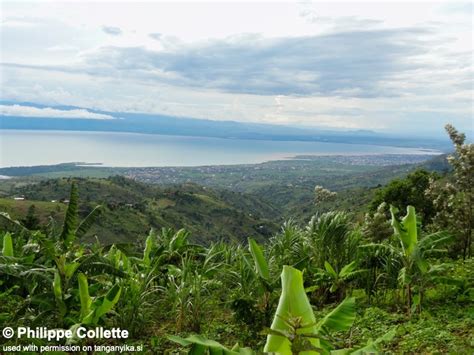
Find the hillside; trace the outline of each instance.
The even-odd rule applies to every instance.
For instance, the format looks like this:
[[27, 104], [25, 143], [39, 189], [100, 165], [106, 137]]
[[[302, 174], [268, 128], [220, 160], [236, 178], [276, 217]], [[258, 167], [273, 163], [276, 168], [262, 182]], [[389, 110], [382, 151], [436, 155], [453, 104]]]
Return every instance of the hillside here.
[[[276, 229], [275, 225], [291, 218], [299, 223], [306, 223], [314, 214], [334, 210], [352, 211], [356, 220], [361, 221], [371, 200], [379, 187], [418, 168], [441, 172], [445, 172], [448, 168], [445, 155], [435, 157], [419, 156], [378, 155], [374, 156], [342, 156], [302, 157], [292, 160], [268, 162], [261, 164], [195, 167], [191, 168], [109, 168], [71, 164], [0, 169], [0, 174], [20, 177], [0, 180], [0, 196], [5, 197], [0, 202], [0, 210], [5, 210], [20, 219], [24, 217], [29, 206], [34, 203], [44, 223], [53, 210], [59, 219], [65, 206], [49, 201], [67, 198], [70, 186], [70, 178], [74, 177], [79, 183], [83, 216], [97, 204], [104, 204], [105, 212], [96, 230], [104, 242], [116, 241], [127, 242], [139, 235], [143, 237], [151, 226], [159, 228], [163, 226], [178, 228], [183, 225], [192, 232], [195, 240], [202, 242], [221, 239], [244, 238], [250, 235], [265, 239]], [[336, 200], [316, 205], [314, 201], [314, 185], [321, 185], [339, 193]], [[28, 201], [20, 202], [11, 200], [13, 195], [25, 195]]]
[[[140, 183], [121, 177], [113, 177], [106, 179], [77, 178], [80, 197], [80, 214], [84, 217], [98, 204], [102, 204], [104, 210], [96, 225], [88, 235], [87, 241], [93, 241], [96, 233], [102, 243], [129, 243], [146, 236], [151, 227], [159, 229], [163, 227], [180, 228], [184, 227], [192, 233], [194, 241], [206, 244], [210, 240], [243, 240], [249, 236], [262, 240], [267, 238], [276, 231], [276, 225], [268, 219], [277, 216], [273, 208], [253, 197], [233, 192], [218, 191], [190, 184], [164, 188]], [[63, 201], [68, 198], [71, 179], [51, 179], [15, 188], [10, 192], [10, 196], [0, 199], [0, 210], [8, 213], [16, 219], [24, 219], [29, 206], [34, 205], [40, 220], [44, 225], [50, 216], [57, 221], [62, 220], [66, 206]], [[17, 201], [13, 200], [13, 196], [24, 196], [25, 200]]]

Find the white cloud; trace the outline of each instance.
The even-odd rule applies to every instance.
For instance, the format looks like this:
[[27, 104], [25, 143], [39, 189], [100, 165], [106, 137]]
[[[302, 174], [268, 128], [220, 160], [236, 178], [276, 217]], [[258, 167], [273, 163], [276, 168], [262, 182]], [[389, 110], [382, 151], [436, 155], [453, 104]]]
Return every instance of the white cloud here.
[[[6, 2], [3, 10], [0, 84], [2, 100], [37, 103], [48, 106], [67, 105], [111, 112], [140, 112], [213, 119], [335, 127], [377, 128], [404, 132], [407, 125], [414, 131], [442, 130], [443, 122], [452, 122], [461, 130], [472, 130], [472, 5], [447, 6], [425, 0], [421, 3], [353, 0], [346, 3], [317, 1], [257, 3], [253, 2], [217, 3], [148, 2], [138, 6], [131, 2], [98, 2], [38, 3]], [[104, 34], [104, 24], [110, 27], [117, 35]]]
[[110, 26], [103, 26], [102, 29], [104, 33], [115, 36], [118, 36], [122, 34], [122, 30], [118, 27]]
[[7, 116], [12, 116], [46, 118], [76, 119], [83, 119], [104, 120], [115, 119], [114, 117], [109, 115], [91, 112], [85, 109], [62, 110], [48, 107], [44, 108], [40, 108], [28, 106], [16, 105], [0, 105], [0, 115]]
[[78, 51], [79, 48], [75, 46], [65, 45], [58, 45], [56, 46], [52, 46], [47, 48], [48, 51], [55, 52], [59, 52], [74, 51]]

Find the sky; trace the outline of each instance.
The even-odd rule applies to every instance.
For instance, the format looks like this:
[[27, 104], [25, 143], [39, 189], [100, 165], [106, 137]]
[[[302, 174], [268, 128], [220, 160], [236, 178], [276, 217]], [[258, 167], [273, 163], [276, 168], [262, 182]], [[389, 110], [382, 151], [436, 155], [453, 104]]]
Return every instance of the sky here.
[[[90, 111], [158, 113], [166, 115], [335, 129], [367, 129], [411, 135], [441, 135], [447, 122], [468, 133], [473, 131], [473, 12], [471, 2], [345, 2], [247, 2], [105, 2], [1, 1], [0, 99], [17, 104], [0, 106], [0, 115], [71, 118], [110, 119], [112, 115], [95, 113]], [[23, 106], [21, 101], [49, 106], [45, 110]], [[58, 109], [59, 104], [80, 107], [71, 113]]]

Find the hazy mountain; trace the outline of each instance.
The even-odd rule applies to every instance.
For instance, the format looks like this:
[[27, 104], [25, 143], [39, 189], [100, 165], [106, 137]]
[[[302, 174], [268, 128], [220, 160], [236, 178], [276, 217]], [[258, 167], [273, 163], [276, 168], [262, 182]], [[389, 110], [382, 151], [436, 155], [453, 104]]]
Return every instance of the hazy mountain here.
[[[433, 139], [418, 139], [398, 137], [379, 133], [369, 130], [326, 130], [311, 128], [303, 128], [269, 124], [247, 123], [232, 121], [220, 121], [154, 114], [110, 112], [87, 109], [90, 113], [103, 114], [117, 119], [92, 119], [12, 116], [0, 115], [0, 127], [5, 129], [98, 131], [143, 133], [169, 135], [194, 136], [235, 139], [277, 140], [282, 141], [313, 141], [341, 143], [367, 144], [432, 148], [444, 150], [447, 146], [444, 141]], [[3, 105], [17, 105], [41, 108], [51, 107], [29, 103], [18, 103], [3, 101]], [[63, 110], [73, 110], [82, 108], [70, 106], [54, 106], [54, 109]]]

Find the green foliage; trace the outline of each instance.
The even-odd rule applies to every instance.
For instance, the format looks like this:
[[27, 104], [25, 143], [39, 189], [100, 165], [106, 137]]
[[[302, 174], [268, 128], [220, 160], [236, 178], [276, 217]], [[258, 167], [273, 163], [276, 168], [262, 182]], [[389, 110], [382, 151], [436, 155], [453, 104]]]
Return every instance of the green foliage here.
[[390, 224], [389, 217], [389, 210], [388, 206], [386, 202], [382, 202], [377, 208], [373, 214], [369, 213], [366, 213], [364, 222], [362, 228], [362, 232], [364, 237], [374, 242], [381, 242], [388, 239], [393, 234], [393, 230]]
[[316, 320], [310, 304], [303, 287], [303, 279], [301, 271], [288, 266], [285, 266], [281, 275], [282, 291], [274, 319], [271, 326], [272, 331], [268, 336], [264, 351], [278, 353], [284, 355], [308, 351], [308, 354], [315, 354], [321, 345], [317, 336]]
[[78, 225], [78, 202], [79, 198], [77, 185], [74, 181], [71, 185], [71, 189], [68, 206], [64, 220], [62, 231], [60, 237], [64, 244], [64, 247], [67, 248], [74, 240], [76, 236], [75, 232]]
[[[118, 177], [105, 180], [79, 180], [77, 188], [72, 185], [69, 204], [35, 203], [37, 215], [42, 224], [40, 230], [29, 230], [6, 214], [1, 214], [2, 254], [0, 258], [0, 327], [23, 324], [73, 330], [78, 325], [116, 327], [129, 330], [132, 342], [145, 343], [145, 350], [154, 353], [188, 351], [192, 354], [260, 354], [264, 348], [284, 354], [311, 353], [357, 354], [382, 352], [472, 352], [473, 258], [463, 261], [449, 260], [444, 248], [451, 239], [446, 232], [428, 230], [416, 215], [415, 208], [408, 206], [405, 217], [392, 207], [392, 230], [386, 232], [390, 222], [387, 211], [382, 209], [361, 227], [353, 214], [333, 211], [317, 215], [304, 226], [296, 219], [288, 221], [279, 232], [266, 239], [247, 224], [262, 220], [261, 216], [271, 212], [263, 205], [226, 192], [206, 191], [191, 184], [182, 190], [178, 188], [160, 189]], [[106, 230], [110, 220], [130, 231], [129, 211], [140, 218], [136, 220], [140, 228], [127, 243], [108, 245], [89, 242], [91, 236]], [[26, 189], [45, 199], [68, 192], [69, 181], [42, 182]], [[203, 245], [195, 245], [188, 228], [175, 231], [172, 226], [181, 224], [186, 228], [191, 219], [210, 235], [231, 237]], [[44, 225], [44, 209], [51, 204], [55, 208], [59, 206], [55, 221], [64, 216], [64, 223]], [[232, 238], [232, 225], [245, 224], [240, 236]], [[87, 202], [80, 205], [77, 201], [79, 187]], [[252, 219], [247, 215], [259, 213], [252, 206], [264, 209], [260, 217]], [[237, 213], [227, 203], [231, 200], [243, 209]], [[248, 246], [241, 244], [242, 234], [256, 236], [248, 239]], [[311, 209], [300, 202], [296, 203], [308, 210], [297, 216], [309, 215]], [[338, 192], [338, 198], [330, 202], [333, 207], [346, 192]], [[31, 203], [19, 205], [24, 216]], [[22, 343], [23, 339], [11, 339], [8, 344]], [[253, 349], [230, 345], [236, 343], [249, 345]], [[107, 193], [116, 201], [101, 200]], [[96, 195], [103, 206], [95, 208]], [[184, 213], [186, 218], [167, 221]], [[226, 229], [225, 234], [216, 234], [217, 228]], [[454, 220], [447, 229], [454, 231], [456, 224]], [[300, 187], [294, 186], [295, 193], [299, 199]], [[120, 229], [113, 229], [108, 232], [120, 234]], [[206, 226], [218, 220], [220, 225]], [[280, 272], [282, 284], [278, 283], [277, 276]]]
[[472, 237], [474, 222], [474, 144], [465, 143], [466, 138], [464, 134], [458, 132], [453, 126], [448, 124], [445, 128], [450, 137], [455, 149], [455, 154], [449, 156], [448, 161], [453, 170], [452, 176], [442, 181], [431, 181], [430, 188], [428, 191], [429, 198], [433, 199], [436, 210], [436, 214], [434, 220], [434, 229], [443, 229], [448, 230], [455, 236], [458, 241], [454, 246], [453, 250], [455, 255], [461, 254], [464, 259], [472, 256]]
[[352, 298], [347, 298], [341, 303], [333, 310], [329, 313], [319, 322], [317, 326], [318, 330], [326, 332], [333, 331], [348, 331], [351, 327], [355, 319], [356, 315], [356, 309], [355, 298], [351, 297]]
[[190, 350], [188, 354], [192, 355], [197, 354], [228, 355], [253, 355], [256, 353], [250, 349], [246, 348], [241, 348], [236, 344], [232, 349], [228, 349], [219, 343], [215, 341], [207, 339], [201, 336], [196, 335], [192, 335], [186, 338], [182, 338], [177, 336], [169, 336], [168, 338], [172, 341], [181, 345], [185, 347], [190, 346]]
[[432, 199], [426, 195], [428, 189], [431, 181], [440, 178], [437, 174], [431, 173], [423, 169], [419, 169], [407, 175], [405, 178], [392, 180], [389, 184], [377, 191], [369, 206], [371, 212], [375, 213], [380, 205], [385, 202], [388, 205], [392, 205], [400, 209], [402, 209], [409, 205], [413, 206], [419, 213], [424, 223], [428, 224], [434, 216], [435, 212]]
[[89, 294], [89, 289], [88, 285], [87, 278], [84, 274], [80, 273], [78, 276], [79, 295], [81, 304], [80, 319], [84, 319], [90, 314], [91, 310], [92, 300]]
[[[382, 267], [388, 269], [392, 278], [396, 275], [398, 284], [405, 292], [405, 298], [408, 312], [414, 308], [421, 312], [421, 301], [426, 285], [433, 280], [437, 272], [441, 266], [434, 267], [429, 263], [428, 259], [433, 253], [437, 254], [447, 251], [439, 248], [451, 240], [450, 236], [444, 233], [434, 233], [426, 236], [421, 239], [418, 238], [418, 225], [415, 210], [413, 206], [407, 206], [407, 214], [399, 221], [397, 215], [397, 209], [391, 205], [392, 224], [398, 243], [390, 244], [371, 244], [361, 247], [366, 250], [371, 250], [373, 254], [378, 255], [382, 254], [387, 257], [383, 260], [385, 263]], [[416, 287], [417, 294], [413, 297], [413, 288]]]
[[255, 266], [258, 273], [261, 278], [267, 281], [270, 279], [270, 274], [268, 265], [266, 260], [260, 247], [254, 239], [249, 238], [248, 243], [249, 241], [249, 249], [254, 260]]
[[3, 242], [2, 255], [6, 257], [13, 257], [14, 255], [13, 243], [11, 234], [8, 232], [6, 232], [3, 236]]
[[324, 269], [320, 269], [316, 272], [315, 276], [316, 282], [319, 287], [324, 287], [328, 288], [330, 293], [337, 293], [337, 299], [340, 300], [345, 296], [346, 291], [349, 286], [350, 282], [357, 278], [362, 274], [367, 271], [362, 269], [357, 269], [356, 261], [352, 261], [352, 262], [346, 265], [338, 272], [336, 272], [329, 262], [324, 262]]
[[[145, 236], [151, 228], [159, 231], [163, 228], [179, 229], [184, 228], [190, 232], [194, 242], [207, 245], [216, 240], [232, 240], [245, 241], [250, 234], [260, 241], [267, 239], [277, 230], [277, 224], [272, 220], [276, 215], [273, 207], [269, 206], [254, 196], [235, 192], [207, 189], [192, 184], [176, 187], [163, 187], [140, 183], [120, 177], [105, 179], [89, 179], [75, 178], [74, 181], [81, 193], [81, 205], [77, 210], [79, 218], [90, 222], [87, 232], [82, 230], [86, 225], [76, 224], [76, 237], [87, 243], [95, 242], [95, 234], [101, 243], [106, 245], [126, 243]], [[0, 198], [0, 211], [6, 211], [15, 219], [24, 220], [29, 206], [34, 202], [41, 229], [45, 229], [51, 218], [61, 227], [66, 209], [70, 205], [60, 201], [70, 200], [71, 179], [42, 180], [32, 185], [22, 186], [10, 193], [25, 195], [25, 201], [15, 201], [10, 198]]]
[[[329, 353], [333, 346], [324, 337], [333, 331], [347, 331], [355, 320], [355, 298], [347, 298], [317, 324], [310, 304], [303, 287], [303, 280], [301, 271], [285, 265], [281, 274], [282, 288], [279, 302], [271, 328], [265, 345], [264, 352], [275, 353], [285, 355], [289, 355], [302, 353], [307, 354]], [[167, 337], [172, 341], [184, 346], [191, 346], [189, 354], [201, 353], [218, 354], [256, 354], [253, 350], [236, 345], [230, 350], [219, 343], [200, 336], [193, 335], [186, 338], [171, 336]]]
[[390, 209], [392, 217], [392, 225], [394, 229], [396, 236], [400, 238], [403, 254], [408, 258], [413, 256], [416, 247], [418, 242], [418, 236], [417, 238], [418, 230], [417, 221], [415, 212], [415, 208], [412, 206], [407, 206], [407, 213], [400, 223], [395, 214], [399, 211], [391, 205]]
[[84, 237], [88, 231], [92, 228], [94, 224], [102, 212], [103, 210], [101, 205], [97, 206], [81, 221], [79, 225], [75, 231], [75, 236], [80, 239]]
[[359, 234], [351, 228], [350, 217], [347, 213], [341, 212], [329, 212], [323, 214], [314, 216], [309, 223], [305, 231], [306, 236], [307, 249], [311, 262], [319, 268], [323, 268], [326, 261], [334, 268], [337, 273], [344, 266], [354, 260], [354, 251], [358, 244]]
[[98, 298], [92, 304], [92, 309], [90, 313], [86, 317], [82, 319], [82, 322], [86, 324], [97, 324], [101, 318], [111, 310], [119, 300], [121, 292], [121, 289], [116, 283], [105, 295]]
[[37, 230], [40, 226], [40, 222], [38, 217], [36, 213], [36, 208], [34, 204], [32, 204], [28, 209], [26, 216], [22, 222], [23, 225], [30, 230]]

